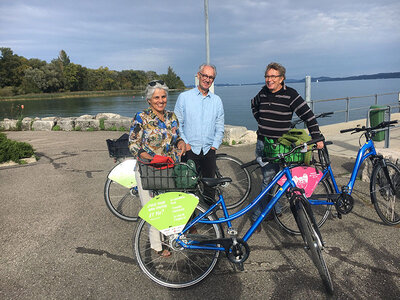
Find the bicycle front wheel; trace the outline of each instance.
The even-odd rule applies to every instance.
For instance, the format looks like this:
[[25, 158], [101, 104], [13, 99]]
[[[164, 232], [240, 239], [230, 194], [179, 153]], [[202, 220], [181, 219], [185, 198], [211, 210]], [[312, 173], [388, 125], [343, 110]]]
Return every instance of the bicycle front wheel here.
[[136, 186], [131, 188], [127, 188], [110, 179], [107, 179], [104, 189], [104, 198], [107, 206], [112, 213], [119, 218], [126, 221], [136, 222], [138, 219], [138, 214], [141, 208], [141, 204]]
[[323, 246], [321, 241], [308, 214], [305, 209], [302, 202], [300, 200], [296, 205], [297, 216], [298, 220], [298, 225], [300, 229], [303, 234], [303, 239], [306, 245], [306, 252], [311, 258], [314, 264], [317, 268], [320, 275], [327, 291], [332, 295], [334, 289], [330, 274], [324, 259], [322, 252]]
[[222, 189], [223, 196], [228, 209], [232, 209], [237, 207], [241, 205], [246, 199], [249, 195], [251, 190], [251, 178], [250, 174], [246, 168], [241, 168], [242, 162], [238, 159], [234, 157], [226, 155], [217, 155], [216, 160], [217, 169], [216, 170], [216, 177], [219, 178], [224, 177], [228, 177], [232, 179], [232, 182], [223, 184]]
[[[388, 225], [396, 225], [400, 223], [400, 169], [394, 164], [390, 162], [386, 162], [388, 178], [386, 174], [385, 167], [379, 163], [375, 165], [372, 172], [370, 184], [371, 198], [377, 213], [384, 223]], [[389, 182], [389, 177], [393, 185], [394, 189], [393, 191], [392, 187]]]
[[[274, 217], [276, 222], [287, 232], [291, 234], [298, 235], [300, 234], [296, 221], [290, 208], [290, 204], [285, 194], [283, 194], [278, 203], [281, 209], [280, 214], [275, 204], [274, 211]], [[319, 205], [311, 205], [312, 210], [316, 221], [320, 228], [326, 221], [330, 213], [332, 205], [326, 204]], [[332, 194], [333, 190], [332, 187], [327, 179], [322, 179], [318, 184], [313, 193], [313, 195], [320, 194]], [[280, 187], [277, 184], [274, 195]], [[314, 197], [312, 195], [308, 198], [312, 199]]]
[[[139, 265], [142, 271], [153, 281], [163, 286], [171, 288], [185, 288], [197, 284], [207, 276], [212, 271], [216, 264], [220, 253], [218, 250], [205, 250], [187, 249], [176, 243], [173, 236], [167, 237], [159, 233], [162, 240], [163, 248], [167, 249], [171, 252], [171, 256], [167, 257], [161, 257], [156, 251], [151, 248], [149, 232], [150, 225], [143, 220], [139, 224], [134, 237], [134, 250]], [[199, 241], [218, 239], [223, 237], [223, 235], [218, 224], [209, 224], [197, 223], [190, 234], [190, 229], [185, 237], [181, 236], [181, 240], [185, 240], [189, 243]], [[199, 204], [194, 212], [194, 216], [199, 215], [207, 210]], [[213, 217], [209, 216], [208, 219], [213, 221]]]

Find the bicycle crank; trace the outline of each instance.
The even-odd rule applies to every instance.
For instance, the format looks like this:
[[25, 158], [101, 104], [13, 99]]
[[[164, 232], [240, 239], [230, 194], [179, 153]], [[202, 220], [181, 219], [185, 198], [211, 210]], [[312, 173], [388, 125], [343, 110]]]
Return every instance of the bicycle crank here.
[[354, 206], [354, 200], [352, 196], [346, 193], [341, 193], [335, 202], [335, 206], [338, 213], [343, 214], [347, 214], [351, 212]]
[[247, 259], [249, 257], [250, 249], [247, 243], [241, 239], [236, 239], [235, 243], [232, 243], [229, 248], [226, 252], [227, 257], [232, 263], [239, 264], [243, 264]]

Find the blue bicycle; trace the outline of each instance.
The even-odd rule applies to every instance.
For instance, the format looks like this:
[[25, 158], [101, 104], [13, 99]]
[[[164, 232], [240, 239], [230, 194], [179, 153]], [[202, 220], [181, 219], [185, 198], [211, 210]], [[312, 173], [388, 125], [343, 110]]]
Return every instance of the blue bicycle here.
[[[350, 179], [347, 185], [339, 188], [333, 173], [327, 149], [319, 150], [319, 162], [317, 167], [321, 173], [321, 178], [316, 190], [308, 199], [311, 205], [319, 226], [322, 226], [328, 217], [331, 210], [332, 206], [336, 206], [336, 210], [339, 218], [344, 214], [349, 213], [353, 207], [354, 200], [351, 195], [356, 181], [357, 174], [362, 163], [368, 158], [371, 160], [373, 166], [370, 178], [370, 192], [371, 200], [378, 215], [385, 224], [390, 225], [396, 225], [400, 223], [400, 170], [398, 166], [383, 158], [383, 156], [377, 154], [372, 138], [377, 130], [382, 129], [397, 123], [397, 120], [383, 122], [373, 127], [359, 127], [346, 129], [339, 132], [343, 133], [350, 132], [355, 133], [362, 132], [360, 139], [365, 136], [365, 143], [361, 145], [357, 155]], [[275, 214], [276, 221], [288, 232], [294, 234], [300, 234], [295, 220], [288, 205], [281, 201], [283, 206], [282, 211], [279, 216]]]
[[[296, 151], [307, 146], [299, 145], [287, 153], [282, 153], [273, 158], [268, 158], [267, 161], [274, 161], [278, 159], [283, 168], [265, 189], [247, 206], [232, 214], [228, 212], [227, 206], [219, 187], [225, 183], [230, 182], [231, 178], [201, 178], [202, 183], [217, 189], [219, 197], [218, 201], [210, 207], [200, 203], [195, 210], [191, 219], [180, 233], [167, 236], [161, 234], [163, 246], [171, 252], [171, 257], [162, 257], [150, 248], [149, 224], [141, 220], [134, 235], [133, 245], [135, 254], [141, 270], [153, 281], [163, 286], [171, 288], [185, 288], [196, 284], [206, 278], [214, 268], [221, 253], [225, 253], [226, 257], [240, 269], [243, 269], [243, 264], [249, 256], [250, 250], [247, 242], [257, 228], [283, 195], [287, 194], [290, 201], [290, 206], [302, 234], [306, 251], [310, 256], [318, 271], [328, 292], [333, 294], [333, 284], [323, 256], [324, 243], [309, 204], [304, 194], [304, 190], [297, 188], [291, 174], [286, 158]], [[286, 181], [273, 197], [258, 218], [247, 231], [241, 239], [238, 235], [238, 231], [232, 225], [232, 221], [248, 213], [276, 184], [285, 175]], [[227, 224], [227, 238], [220, 224]], [[321, 140], [308, 141], [308, 145], [313, 144]], [[222, 212], [222, 217], [217, 217], [217, 211]]]

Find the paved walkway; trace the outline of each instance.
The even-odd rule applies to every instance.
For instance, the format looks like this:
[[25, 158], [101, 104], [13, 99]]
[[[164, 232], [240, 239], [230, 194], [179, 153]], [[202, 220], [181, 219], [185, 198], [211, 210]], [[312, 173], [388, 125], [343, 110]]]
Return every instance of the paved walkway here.
[[[286, 234], [273, 222], [262, 222], [262, 232], [253, 236], [249, 242], [251, 253], [245, 264], [245, 272], [236, 272], [224, 257], [217, 267], [204, 282], [192, 288], [179, 291], [165, 289], [148, 280], [138, 268], [132, 252], [132, 236], [136, 225], [116, 219], [106, 208], [103, 198], [103, 188], [108, 172], [115, 165], [108, 155], [105, 139], [120, 137], [120, 132], [38, 132], [6, 132], [9, 138], [31, 143], [41, 158], [37, 163], [22, 166], [0, 167], [1, 208], [0, 213], [0, 299], [201, 299], [205, 298], [222, 299], [323, 299], [327, 298], [317, 271], [303, 250], [300, 238]], [[369, 200], [369, 185], [358, 181], [353, 195], [356, 201], [354, 211], [341, 220], [331, 217], [321, 229], [327, 244], [325, 256], [335, 286], [335, 299], [397, 299], [400, 294], [400, 249], [397, 244], [400, 239], [400, 227], [389, 227], [382, 224]], [[325, 126], [324, 134], [342, 149], [331, 151], [335, 174], [339, 174], [338, 185], [347, 182], [348, 166], [352, 164], [347, 155], [355, 155], [357, 136], [348, 134], [342, 135], [328, 132]], [[254, 158], [254, 145], [233, 147], [227, 145], [219, 150], [248, 161]], [[246, 217], [235, 223], [240, 232], [246, 231], [250, 223]], [[253, 195], [258, 192], [259, 176], [254, 173]], [[399, 134], [392, 134], [393, 139], [399, 140]], [[343, 136], [351, 137], [347, 141]]]

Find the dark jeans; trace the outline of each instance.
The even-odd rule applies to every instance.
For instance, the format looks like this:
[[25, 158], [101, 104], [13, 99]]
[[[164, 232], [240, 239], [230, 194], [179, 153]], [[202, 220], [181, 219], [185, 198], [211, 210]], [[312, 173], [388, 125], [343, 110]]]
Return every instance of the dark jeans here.
[[[199, 155], [195, 154], [191, 150], [187, 152], [182, 158], [182, 162], [185, 162], [190, 159], [194, 161], [196, 165], [198, 171], [202, 177], [207, 178], [214, 178], [216, 170], [216, 151], [211, 149], [204, 155], [202, 150]], [[213, 203], [215, 199], [215, 189], [204, 185], [204, 190], [205, 202], [209, 205]]]

